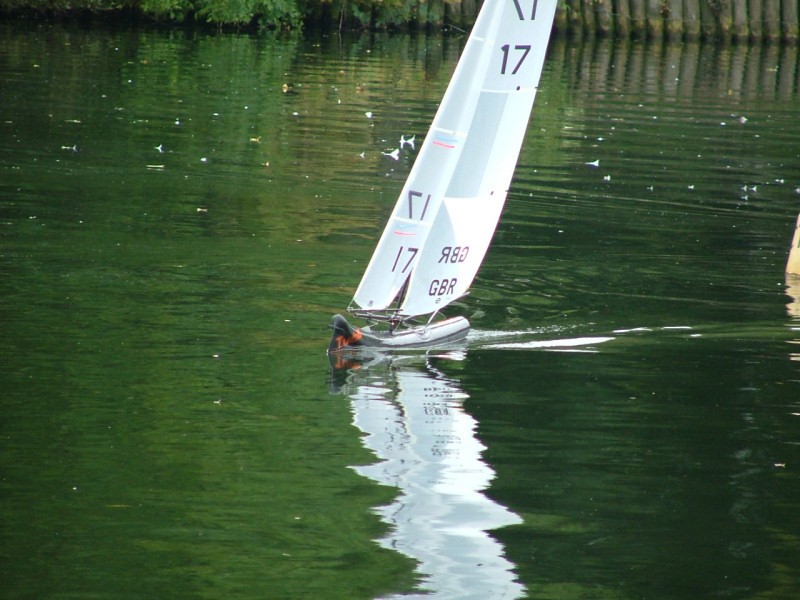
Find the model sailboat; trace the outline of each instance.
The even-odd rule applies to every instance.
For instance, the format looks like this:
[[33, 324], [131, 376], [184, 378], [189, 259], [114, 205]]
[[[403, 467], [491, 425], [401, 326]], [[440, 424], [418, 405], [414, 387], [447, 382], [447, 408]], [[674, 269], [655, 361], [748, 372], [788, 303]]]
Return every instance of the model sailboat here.
[[[556, 0], [485, 0], [438, 110], [395, 207], [348, 309], [354, 316], [384, 323], [384, 327], [353, 328], [340, 314], [335, 316], [331, 325], [334, 331], [329, 353], [364, 345], [390, 348], [427, 346], [456, 340], [468, 334], [469, 322], [463, 316], [434, 321], [434, 317], [446, 306], [466, 295], [485, 255], [500, 216], [517, 161], [538, 86], [556, 8]], [[423, 317], [421, 324], [411, 324]]]

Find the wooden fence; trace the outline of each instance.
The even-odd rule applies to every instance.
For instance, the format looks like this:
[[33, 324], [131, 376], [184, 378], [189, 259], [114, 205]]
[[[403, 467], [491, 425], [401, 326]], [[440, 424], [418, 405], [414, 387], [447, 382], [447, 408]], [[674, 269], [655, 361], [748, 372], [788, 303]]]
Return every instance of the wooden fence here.
[[780, 41], [794, 43], [798, 41], [798, 0], [566, 0], [566, 4], [560, 6], [558, 20], [559, 28], [573, 34], [616, 35], [622, 37], [643, 37], [693, 40], [702, 38], [741, 42]]
[[[556, 27], [558, 31], [580, 36], [607, 36], [695, 40], [700, 39], [756, 43], [781, 41], [792, 44], [798, 43], [798, 7], [800, 0], [560, 0], [556, 18]], [[481, 2], [477, 0], [438, 0], [445, 3], [446, 21], [467, 26], [473, 21]], [[437, 0], [427, 0], [434, 5]]]

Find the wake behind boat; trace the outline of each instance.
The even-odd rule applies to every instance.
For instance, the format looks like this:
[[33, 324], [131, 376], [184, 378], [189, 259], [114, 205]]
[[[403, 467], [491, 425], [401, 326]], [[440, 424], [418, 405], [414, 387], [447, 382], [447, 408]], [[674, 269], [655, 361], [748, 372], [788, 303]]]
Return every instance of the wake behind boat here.
[[465, 317], [454, 317], [440, 321], [435, 319], [442, 309], [466, 295], [487, 251], [503, 207], [523, 141], [540, 78], [553, 21], [557, 0], [485, 0], [438, 110], [390, 218], [347, 311], [357, 317], [384, 324], [383, 328], [351, 326], [342, 315], [336, 315], [330, 326], [334, 329], [329, 353], [362, 346], [392, 349], [433, 346], [465, 337], [470, 327]]

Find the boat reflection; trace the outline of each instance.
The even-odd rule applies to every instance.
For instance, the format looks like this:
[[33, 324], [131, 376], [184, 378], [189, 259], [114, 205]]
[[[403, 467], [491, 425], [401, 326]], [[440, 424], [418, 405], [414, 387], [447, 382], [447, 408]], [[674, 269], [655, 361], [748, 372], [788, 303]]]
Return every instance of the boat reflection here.
[[335, 392], [347, 395], [352, 405], [354, 424], [365, 433], [364, 443], [380, 461], [370, 465], [352, 467], [359, 473], [379, 483], [397, 488], [399, 492], [393, 503], [376, 509], [391, 531], [378, 543], [418, 560], [418, 594], [391, 597], [453, 599], [514, 599], [524, 595], [524, 587], [515, 580], [514, 565], [505, 558], [503, 546], [487, 531], [522, 522], [521, 518], [483, 494], [495, 473], [480, 457], [485, 448], [475, 435], [477, 423], [462, 407], [467, 395], [459, 387], [459, 382], [446, 376], [432, 364], [438, 359], [463, 360], [464, 351], [455, 351], [443, 355], [363, 356], [344, 364], [340, 360], [333, 368]]
[[[793, 331], [799, 331], [798, 323], [800, 323], [800, 215], [798, 215], [789, 251], [785, 274], [786, 295], [792, 300], [786, 305], [787, 313], [792, 322], [790, 326]], [[800, 353], [793, 351], [790, 355], [790, 359], [796, 361], [800, 360]], [[794, 344], [800, 344], [799, 340], [790, 340], [789, 343]]]
[[[800, 332], [800, 275], [790, 273], [786, 273], [785, 279], [786, 289], [786, 294], [790, 299], [786, 306], [787, 314], [791, 320], [789, 324], [790, 328], [794, 331]], [[796, 339], [792, 339], [787, 341], [797, 348], [798, 352], [790, 352], [789, 356], [792, 361], [800, 361], [800, 340]]]
[[785, 278], [786, 292], [790, 299], [786, 306], [788, 316], [791, 317], [792, 321], [796, 324], [800, 321], [800, 275], [789, 274], [787, 273]]

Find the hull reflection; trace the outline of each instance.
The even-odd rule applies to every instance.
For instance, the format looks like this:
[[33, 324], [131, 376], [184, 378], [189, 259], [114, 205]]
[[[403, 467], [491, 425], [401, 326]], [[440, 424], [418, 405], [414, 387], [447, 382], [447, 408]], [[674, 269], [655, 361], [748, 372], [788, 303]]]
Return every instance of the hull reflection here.
[[[448, 378], [433, 366], [428, 356], [412, 356], [375, 356], [372, 361], [333, 372], [341, 378], [338, 390], [348, 396], [352, 405], [354, 424], [365, 434], [364, 443], [380, 461], [370, 465], [352, 467], [359, 473], [379, 483], [397, 488], [400, 492], [392, 504], [378, 508], [377, 512], [390, 527], [390, 532], [378, 543], [418, 560], [419, 595], [392, 596], [452, 599], [515, 599], [524, 596], [525, 588], [515, 580], [514, 565], [504, 557], [504, 547], [487, 531], [521, 523], [521, 518], [483, 494], [495, 473], [480, 457], [485, 448], [475, 435], [477, 421], [462, 409], [467, 395], [459, 387], [458, 381]], [[446, 359], [463, 359], [463, 352], [447, 353]]]

